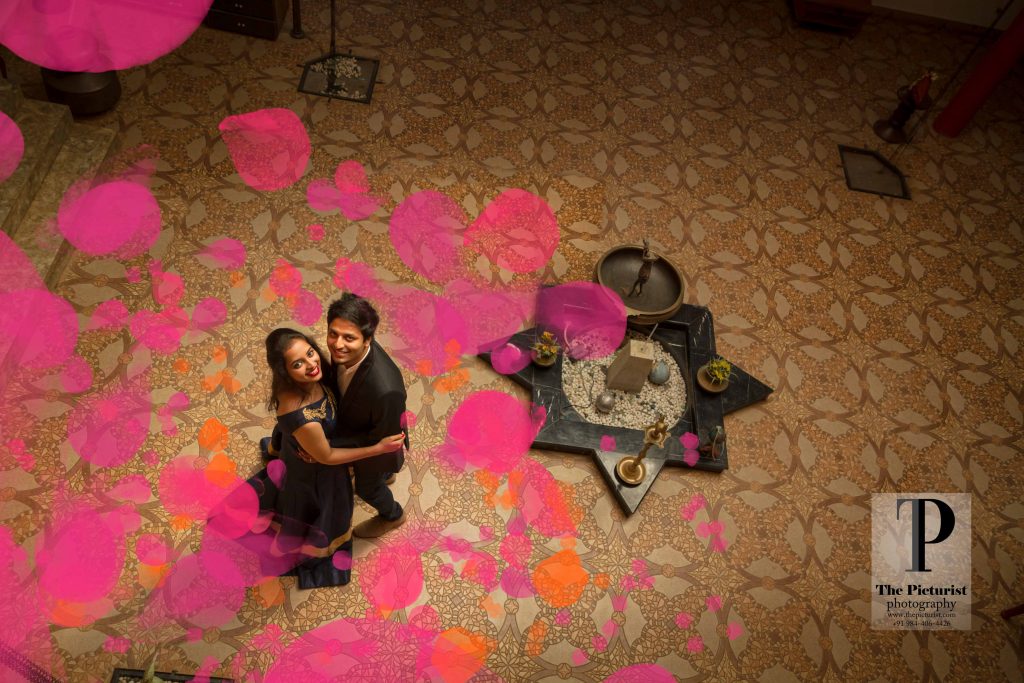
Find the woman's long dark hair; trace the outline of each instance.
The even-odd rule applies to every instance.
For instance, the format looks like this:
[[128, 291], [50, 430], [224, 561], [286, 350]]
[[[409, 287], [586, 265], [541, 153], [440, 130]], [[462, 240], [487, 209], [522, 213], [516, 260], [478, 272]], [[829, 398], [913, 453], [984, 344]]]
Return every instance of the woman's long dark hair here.
[[321, 383], [327, 377], [331, 369], [330, 362], [318, 345], [312, 338], [300, 332], [290, 328], [277, 328], [268, 335], [265, 342], [267, 363], [271, 373], [271, 389], [267, 404], [267, 410], [275, 413], [279, 405], [279, 396], [286, 391], [294, 391], [306, 396], [309, 392], [289, 376], [286, 366], [284, 354], [296, 340], [302, 340], [309, 344], [319, 355], [321, 363]]

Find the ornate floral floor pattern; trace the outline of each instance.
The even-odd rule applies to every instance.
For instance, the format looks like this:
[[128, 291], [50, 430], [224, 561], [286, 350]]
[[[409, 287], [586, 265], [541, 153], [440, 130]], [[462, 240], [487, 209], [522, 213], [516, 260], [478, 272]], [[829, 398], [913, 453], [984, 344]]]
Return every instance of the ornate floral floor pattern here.
[[[876, 15], [855, 39], [794, 28], [783, 3], [394, 1], [372, 0], [341, 11], [342, 41], [381, 62], [371, 105], [332, 101], [296, 92], [298, 66], [326, 49], [327, 9], [306, 2], [307, 40], [261, 41], [201, 27], [167, 56], [119, 71], [124, 97], [113, 111], [86, 122], [116, 129], [118, 152], [54, 207], [48, 239], [68, 238], [76, 256], [51, 292], [9, 240], [0, 244], [0, 318], [7, 333], [0, 414], [0, 567], [6, 642], [63, 681], [106, 681], [115, 667], [201, 672], [243, 680], [630, 681], [1021, 681], [1020, 623], [1000, 620], [999, 611], [1024, 599], [1024, 508], [1021, 504], [1022, 262], [1024, 74], [1017, 66], [960, 138], [949, 141], [924, 128], [898, 159], [911, 185], [911, 202], [848, 192], [836, 145], [879, 147], [870, 124], [891, 109], [895, 90], [929, 68], [950, 75], [976, 38], [972, 32]], [[537, 422], [526, 392], [477, 357], [480, 343], [528, 326], [536, 286], [590, 281], [600, 253], [645, 238], [682, 268], [690, 304], [714, 309], [718, 351], [776, 389], [768, 400], [728, 416], [730, 469], [717, 474], [682, 467], [663, 470], [634, 516], [625, 517], [589, 460], [530, 448]], [[351, 585], [301, 592], [291, 578], [261, 577], [203, 520], [239, 482], [261, 467], [257, 443], [272, 428], [262, 339], [274, 327], [291, 324], [324, 336], [324, 305], [345, 288], [366, 294], [383, 312], [380, 339], [404, 368], [413, 448], [394, 488], [411, 522], [378, 541], [356, 540]], [[970, 631], [880, 631], [870, 629], [870, 493], [956, 491], [973, 494], [973, 623]], [[28, 85], [39, 72], [4, 50], [13, 77]]]

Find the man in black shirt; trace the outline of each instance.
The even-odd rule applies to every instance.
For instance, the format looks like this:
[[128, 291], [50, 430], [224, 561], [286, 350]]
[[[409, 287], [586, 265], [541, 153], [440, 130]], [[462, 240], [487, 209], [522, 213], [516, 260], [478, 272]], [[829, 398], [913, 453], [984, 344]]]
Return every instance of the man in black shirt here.
[[[401, 420], [406, 408], [406, 392], [403, 378], [396, 364], [373, 338], [380, 318], [368, 300], [346, 292], [328, 307], [327, 346], [333, 361], [339, 400], [336, 432], [329, 440], [333, 448], [347, 448], [374, 444], [384, 437], [404, 430]], [[404, 451], [400, 450], [361, 460], [352, 464], [355, 475], [355, 490], [357, 495], [378, 511], [377, 516], [356, 526], [353, 531], [356, 537], [375, 538], [405, 523], [405, 513], [388, 488], [388, 480], [404, 465]]]

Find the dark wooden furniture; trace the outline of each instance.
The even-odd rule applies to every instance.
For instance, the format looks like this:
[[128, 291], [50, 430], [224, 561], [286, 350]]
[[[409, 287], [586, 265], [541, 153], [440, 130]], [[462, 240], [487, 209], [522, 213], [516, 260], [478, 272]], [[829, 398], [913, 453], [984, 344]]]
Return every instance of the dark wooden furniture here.
[[791, 0], [792, 7], [794, 16], [798, 24], [811, 28], [822, 28], [852, 35], [857, 33], [870, 13], [872, 6], [871, 0]]
[[204, 20], [204, 24], [213, 28], [271, 40], [276, 40], [283, 26], [289, 0], [213, 0], [211, 8]]

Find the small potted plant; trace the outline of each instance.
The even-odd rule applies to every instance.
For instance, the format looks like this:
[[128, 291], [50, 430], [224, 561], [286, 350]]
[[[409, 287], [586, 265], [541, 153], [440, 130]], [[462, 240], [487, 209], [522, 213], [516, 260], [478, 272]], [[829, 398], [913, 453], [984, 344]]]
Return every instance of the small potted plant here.
[[549, 367], [554, 364], [557, 359], [560, 349], [555, 336], [551, 332], [545, 331], [540, 336], [535, 343], [531, 346], [533, 362], [542, 367]]
[[698, 369], [697, 380], [701, 387], [707, 391], [717, 393], [725, 390], [728, 386], [729, 380], [732, 375], [732, 365], [729, 361], [717, 355]]

